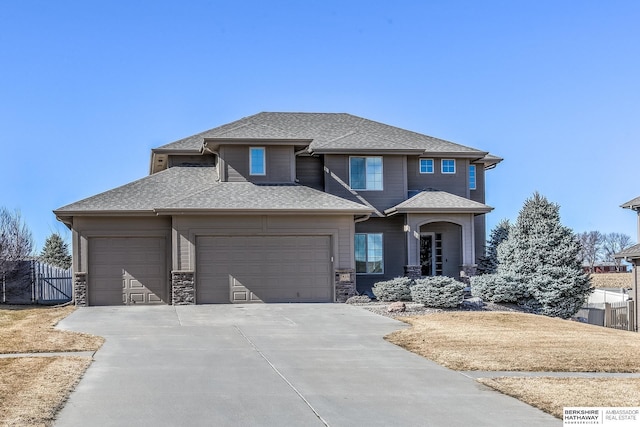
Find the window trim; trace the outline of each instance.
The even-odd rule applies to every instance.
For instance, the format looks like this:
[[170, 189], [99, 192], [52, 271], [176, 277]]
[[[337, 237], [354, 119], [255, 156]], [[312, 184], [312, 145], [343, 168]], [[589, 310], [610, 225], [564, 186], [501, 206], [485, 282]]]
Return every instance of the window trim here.
[[[434, 164], [434, 159], [432, 158], [419, 158], [419, 173], [422, 174], [433, 174], [435, 169]], [[427, 162], [430, 161], [430, 165], [431, 171], [428, 170], [424, 172], [422, 170], [422, 163], [423, 161]], [[428, 167], [428, 163], [426, 163], [427, 165]]]
[[366, 259], [364, 260], [365, 268], [368, 268], [369, 262], [369, 252], [368, 248], [369, 244], [369, 236], [374, 235], [380, 235], [381, 253], [380, 262], [381, 272], [371, 272], [367, 271], [363, 272], [358, 272], [357, 265], [357, 260], [353, 259], [356, 263], [355, 268], [357, 275], [363, 274], [370, 275], [383, 275], [385, 270], [384, 253], [384, 233], [365, 233], [354, 233], [354, 259], [356, 255], [356, 249], [355, 244], [356, 236], [361, 235], [365, 236], [365, 248], [364, 248]]
[[[265, 147], [249, 147], [249, 175], [254, 176], [266, 176], [266, 151]], [[253, 158], [252, 154], [253, 150], [261, 150], [262, 154], [262, 173], [254, 173], [253, 168], [254, 164], [253, 163]]]
[[[456, 174], [456, 163], [455, 159], [441, 159], [441, 173], [444, 174]], [[445, 171], [445, 162], [449, 162], [449, 161], [453, 162], [453, 171]]]
[[477, 188], [477, 170], [476, 165], [470, 164], [469, 167], [469, 189], [472, 190], [476, 190]]
[[[348, 174], [349, 184], [349, 188], [353, 190], [360, 191], [384, 191], [384, 163], [383, 156], [349, 156], [349, 169]], [[365, 159], [365, 187], [368, 187], [366, 164], [367, 163], [366, 159], [372, 158], [371, 159], [375, 158], [380, 159], [381, 173], [381, 177], [380, 188], [354, 188], [352, 184], [351, 164], [352, 158], [360, 158]]]

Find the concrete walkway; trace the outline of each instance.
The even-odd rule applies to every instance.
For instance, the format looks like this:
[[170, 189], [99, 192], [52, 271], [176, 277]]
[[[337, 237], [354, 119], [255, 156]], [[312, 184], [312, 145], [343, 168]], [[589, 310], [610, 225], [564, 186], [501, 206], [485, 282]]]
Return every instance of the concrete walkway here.
[[360, 308], [342, 304], [262, 304], [258, 305], [231, 305], [81, 308], [61, 322], [58, 327], [105, 336], [106, 341], [54, 425], [60, 427], [84, 425], [115, 426], [129, 425], [144, 426], [392, 426], [561, 426], [561, 421], [519, 401], [496, 392], [457, 372], [449, 370], [383, 340], [382, 336], [407, 325]]

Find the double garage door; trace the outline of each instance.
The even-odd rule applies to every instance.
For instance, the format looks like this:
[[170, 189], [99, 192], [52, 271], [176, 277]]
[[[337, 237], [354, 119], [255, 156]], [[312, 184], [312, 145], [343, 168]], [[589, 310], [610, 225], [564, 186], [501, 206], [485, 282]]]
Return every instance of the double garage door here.
[[197, 303], [294, 302], [331, 302], [333, 298], [331, 250], [329, 236], [203, 236], [197, 238], [196, 246], [197, 258], [197, 272], [196, 295]]
[[159, 237], [129, 237], [99, 238], [89, 238], [89, 278], [88, 295], [89, 305], [155, 304], [160, 303], [169, 303], [168, 294], [168, 274], [166, 266], [166, 239]]
[[[204, 236], [196, 239], [196, 303], [263, 302], [333, 302], [333, 271], [329, 236]], [[89, 305], [101, 305], [166, 304], [171, 303], [170, 298], [167, 262], [167, 243], [164, 237], [97, 237], [89, 239], [89, 278], [88, 295]]]

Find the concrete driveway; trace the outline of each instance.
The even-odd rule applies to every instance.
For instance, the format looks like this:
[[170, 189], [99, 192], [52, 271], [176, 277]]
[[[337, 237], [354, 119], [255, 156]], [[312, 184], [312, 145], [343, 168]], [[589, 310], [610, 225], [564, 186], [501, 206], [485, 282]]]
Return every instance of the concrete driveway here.
[[525, 404], [487, 388], [471, 379], [404, 350], [383, 340], [385, 334], [407, 325], [346, 304], [258, 304], [252, 305], [234, 305], [107, 307], [81, 308], [60, 323], [60, 328], [105, 336], [106, 342], [54, 424], [59, 427], [87, 425], [100, 426], [391, 426], [560, 426], [561, 421]]

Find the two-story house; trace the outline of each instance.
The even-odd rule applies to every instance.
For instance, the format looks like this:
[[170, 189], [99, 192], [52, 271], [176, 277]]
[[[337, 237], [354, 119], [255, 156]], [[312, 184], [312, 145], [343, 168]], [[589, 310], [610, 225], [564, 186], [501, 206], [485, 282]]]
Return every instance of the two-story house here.
[[[623, 259], [633, 265], [632, 270], [632, 287], [630, 296], [634, 303], [633, 323], [635, 331], [638, 331], [638, 322], [640, 318], [638, 311], [640, 307], [639, 301], [640, 297], [639, 284], [640, 286], [640, 243], [639, 243], [624, 250], [614, 255], [616, 258]], [[640, 196], [621, 205], [622, 208], [629, 209], [636, 212], [637, 216], [637, 241], [640, 242]]]
[[483, 151], [347, 114], [319, 113], [261, 113], [152, 149], [150, 174], [145, 178], [57, 209], [54, 214], [72, 230], [74, 280], [76, 305], [97, 305], [166, 303], [172, 304], [247, 302], [322, 302], [343, 301], [357, 290], [365, 293], [375, 282], [407, 274], [460, 276], [471, 272], [485, 245], [485, 214], [493, 209], [485, 204], [485, 172], [502, 160]]

